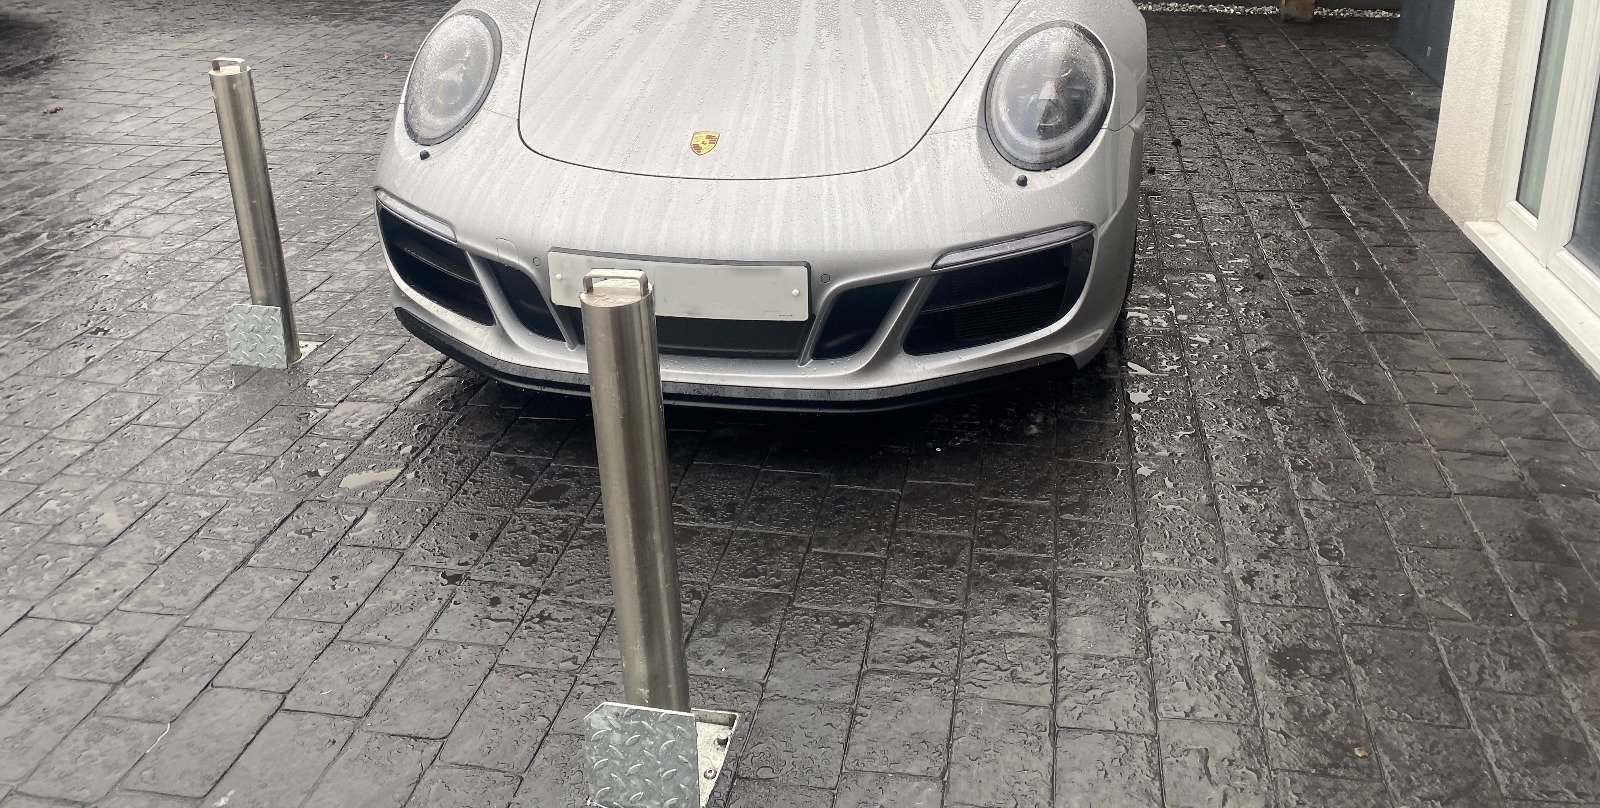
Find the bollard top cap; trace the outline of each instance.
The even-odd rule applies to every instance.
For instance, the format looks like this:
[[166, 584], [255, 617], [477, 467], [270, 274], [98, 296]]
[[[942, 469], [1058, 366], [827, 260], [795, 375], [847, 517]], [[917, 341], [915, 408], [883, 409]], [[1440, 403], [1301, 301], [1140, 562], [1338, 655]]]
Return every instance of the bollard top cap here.
[[212, 73], [218, 75], [234, 75], [247, 72], [250, 68], [243, 58], [222, 57], [212, 59]]
[[611, 269], [600, 268], [590, 271], [583, 279], [584, 291], [580, 298], [585, 305], [596, 306], [623, 306], [637, 303], [650, 295], [651, 287], [648, 277], [644, 272], [637, 270]]

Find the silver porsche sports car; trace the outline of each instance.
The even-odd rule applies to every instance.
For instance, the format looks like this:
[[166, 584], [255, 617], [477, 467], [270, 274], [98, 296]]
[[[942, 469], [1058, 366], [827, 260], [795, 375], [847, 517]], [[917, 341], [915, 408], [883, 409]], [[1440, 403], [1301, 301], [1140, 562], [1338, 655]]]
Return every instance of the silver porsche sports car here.
[[442, 352], [508, 384], [577, 393], [588, 389], [579, 299], [584, 274], [598, 268], [643, 270], [654, 284], [664, 387], [669, 400], [810, 409], [892, 409], [1046, 363], [1085, 363], [1107, 342], [1126, 299], [1134, 247], [1147, 64], [1145, 23], [1131, 0], [466, 0], [439, 22], [419, 49], [376, 174], [378, 219], [395, 286], [395, 312], [406, 328]]

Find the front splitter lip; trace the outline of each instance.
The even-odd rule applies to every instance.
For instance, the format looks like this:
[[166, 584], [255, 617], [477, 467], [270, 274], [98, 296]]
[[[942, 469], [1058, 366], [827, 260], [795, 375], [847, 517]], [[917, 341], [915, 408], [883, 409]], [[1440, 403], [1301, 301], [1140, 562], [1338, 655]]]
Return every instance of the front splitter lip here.
[[[666, 402], [685, 406], [728, 409], [842, 413], [864, 413], [896, 411], [983, 392], [1018, 381], [1025, 371], [1054, 367], [1075, 372], [1077, 364], [1069, 355], [1046, 355], [981, 370], [939, 378], [877, 388], [847, 390], [710, 385], [665, 381], [661, 384]], [[588, 375], [514, 364], [483, 353], [445, 333], [398, 305], [394, 310], [398, 321], [412, 334], [446, 356], [494, 380], [520, 388], [583, 397], [589, 396]]]

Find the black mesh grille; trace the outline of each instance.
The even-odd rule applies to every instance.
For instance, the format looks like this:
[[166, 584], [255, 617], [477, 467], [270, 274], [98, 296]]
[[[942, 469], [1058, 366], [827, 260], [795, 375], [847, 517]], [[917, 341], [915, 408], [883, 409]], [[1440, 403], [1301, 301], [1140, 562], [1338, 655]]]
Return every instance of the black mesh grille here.
[[529, 331], [539, 336], [555, 340], [565, 340], [555, 316], [541, 291], [527, 274], [518, 269], [495, 261], [484, 259], [486, 264], [492, 269], [496, 278], [519, 323]]
[[378, 217], [381, 237], [390, 262], [407, 285], [450, 311], [485, 325], [493, 324], [494, 318], [465, 252], [458, 247], [412, 225], [380, 207]]
[[1092, 236], [1062, 246], [942, 273], [913, 323], [905, 343], [906, 352], [917, 356], [994, 343], [1042, 329], [1062, 318], [1083, 292], [1093, 252]]
[[[658, 316], [656, 320], [659, 349], [662, 354], [688, 356], [764, 359], [798, 359], [810, 326], [810, 320], [798, 322], [727, 320]], [[557, 306], [558, 313], [581, 342], [583, 334], [580, 311], [576, 308]]]
[[814, 358], [827, 359], [847, 357], [861, 350], [878, 330], [891, 307], [904, 289], [906, 282], [891, 282], [860, 287], [842, 293], [830, 310], [813, 352]]

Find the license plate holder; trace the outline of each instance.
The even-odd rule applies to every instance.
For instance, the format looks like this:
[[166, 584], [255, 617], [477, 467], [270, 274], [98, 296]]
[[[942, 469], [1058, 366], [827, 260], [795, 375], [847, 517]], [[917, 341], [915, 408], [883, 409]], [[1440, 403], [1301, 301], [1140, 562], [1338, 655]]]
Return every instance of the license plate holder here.
[[584, 275], [595, 269], [623, 269], [643, 271], [651, 281], [657, 316], [728, 320], [803, 321], [809, 319], [809, 267], [802, 265], [697, 262], [644, 259], [552, 250], [548, 255], [550, 289], [553, 302], [559, 306], [578, 307]]

